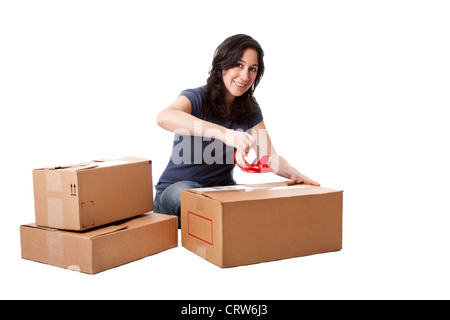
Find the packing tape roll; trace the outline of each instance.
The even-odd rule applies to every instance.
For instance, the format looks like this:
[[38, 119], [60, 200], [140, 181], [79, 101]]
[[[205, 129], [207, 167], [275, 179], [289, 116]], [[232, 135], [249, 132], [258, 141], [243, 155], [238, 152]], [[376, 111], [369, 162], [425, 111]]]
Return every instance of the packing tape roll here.
[[236, 149], [235, 154], [235, 158], [236, 164], [240, 167], [244, 169], [252, 169], [258, 163], [259, 157], [263, 155], [262, 149], [257, 145], [256, 146], [256, 147], [249, 150], [249, 153], [246, 158], [238, 149]]
[[246, 158], [237, 148], [235, 151], [235, 162], [243, 171], [248, 172], [258, 173], [273, 172], [274, 170], [268, 164], [274, 161], [268, 155], [264, 155], [261, 148], [257, 144], [256, 147], [250, 150], [249, 155], [254, 152], [254, 155], [249, 157], [249, 162]]

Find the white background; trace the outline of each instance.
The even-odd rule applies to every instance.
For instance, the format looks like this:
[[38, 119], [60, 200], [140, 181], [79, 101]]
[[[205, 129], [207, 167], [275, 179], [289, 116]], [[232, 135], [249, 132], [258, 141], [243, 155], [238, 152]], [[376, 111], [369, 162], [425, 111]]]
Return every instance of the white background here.
[[[1, 170], [0, 187], [2, 228], [1, 237], [0, 298], [171, 299], [449, 299], [449, 194], [448, 110], [450, 103], [450, 6], [447, 1], [193, 1], [16, 1], [0, 2], [0, 38]], [[255, 94], [262, 108], [267, 128], [278, 151], [302, 172], [327, 187], [344, 190], [344, 228], [343, 251], [229, 269], [220, 269], [180, 247], [92, 276], [21, 259], [19, 225], [35, 221], [31, 169], [129, 155], [152, 159], [155, 184], [169, 159], [173, 135], [154, 125], [158, 111], [172, 102], [183, 89], [205, 84], [215, 48], [227, 37], [237, 33], [247, 33], [259, 41], [265, 52], [266, 73]], [[257, 175], [235, 172], [239, 183], [283, 180], [271, 174]]]

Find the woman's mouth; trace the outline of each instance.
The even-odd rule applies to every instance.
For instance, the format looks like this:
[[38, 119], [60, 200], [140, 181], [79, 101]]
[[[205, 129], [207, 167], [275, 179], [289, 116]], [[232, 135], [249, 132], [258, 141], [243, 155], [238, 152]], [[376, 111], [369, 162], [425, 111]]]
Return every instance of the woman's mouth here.
[[233, 81], [235, 85], [239, 87], [239, 88], [243, 88], [246, 87], [246, 84], [235, 81]]

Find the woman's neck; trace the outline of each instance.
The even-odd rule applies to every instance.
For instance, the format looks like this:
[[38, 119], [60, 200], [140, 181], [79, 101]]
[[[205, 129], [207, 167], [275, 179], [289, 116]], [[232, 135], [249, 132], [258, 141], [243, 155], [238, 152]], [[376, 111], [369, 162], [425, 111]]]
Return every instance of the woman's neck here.
[[235, 98], [236, 97], [231, 94], [232, 93], [226, 92], [225, 97], [225, 103], [227, 108], [228, 114], [231, 114], [232, 109]]

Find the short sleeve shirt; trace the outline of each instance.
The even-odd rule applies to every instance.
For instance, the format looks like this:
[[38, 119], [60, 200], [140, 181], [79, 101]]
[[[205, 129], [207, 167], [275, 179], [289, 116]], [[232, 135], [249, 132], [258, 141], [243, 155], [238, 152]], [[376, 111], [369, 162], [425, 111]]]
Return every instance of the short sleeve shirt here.
[[[228, 146], [218, 139], [211, 139], [198, 136], [175, 134], [171, 158], [156, 186], [157, 190], [164, 189], [174, 183], [181, 181], [194, 181], [205, 187], [233, 185], [237, 183], [233, 180], [233, 171], [235, 166], [234, 155], [234, 148]], [[246, 121], [242, 123], [237, 123], [232, 121], [230, 116], [216, 119], [208, 119], [203, 110], [204, 94], [206, 90], [206, 86], [197, 88], [184, 90], [181, 94], [189, 99], [191, 106], [191, 114], [199, 119], [211, 122], [230, 129], [247, 131], [263, 121], [263, 116], [259, 105], [256, 109]], [[194, 125], [201, 126], [200, 122]]]

